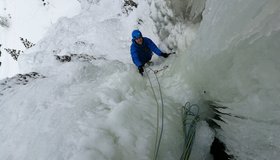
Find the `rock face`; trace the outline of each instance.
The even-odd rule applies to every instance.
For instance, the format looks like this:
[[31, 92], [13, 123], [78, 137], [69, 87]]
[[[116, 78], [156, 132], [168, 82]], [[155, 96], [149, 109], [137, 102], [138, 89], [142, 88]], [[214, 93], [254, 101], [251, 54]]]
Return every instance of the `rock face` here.
[[204, 12], [206, 0], [187, 0], [186, 8], [185, 13], [185, 17], [190, 21], [194, 23], [198, 23], [201, 22], [202, 18], [203, 18], [202, 16], [203, 10]]
[[183, 1], [179, 0], [172, 0], [174, 1], [170, 1], [170, 3], [176, 16], [182, 17], [183, 18], [188, 21], [193, 23], [197, 23], [201, 22], [202, 18], [202, 14], [205, 8], [205, 6], [206, 0], [187, 0]]
[[0, 81], [0, 96], [2, 96], [7, 92], [15, 87], [19, 85], [25, 85], [29, 82], [36, 79], [40, 78], [44, 78], [46, 77], [36, 72], [30, 72], [32, 73], [22, 74], [18, 74], [11, 78], [7, 78]]

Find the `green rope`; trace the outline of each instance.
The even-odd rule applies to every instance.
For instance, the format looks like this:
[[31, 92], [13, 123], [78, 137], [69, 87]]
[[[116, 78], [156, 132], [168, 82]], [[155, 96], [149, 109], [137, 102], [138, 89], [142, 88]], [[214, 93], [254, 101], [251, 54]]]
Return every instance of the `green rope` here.
[[[186, 102], [186, 103], [182, 108], [183, 126], [185, 137], [185, 143], [183, 148], [183, 152], [181, 156], [180, 160], [188, 160], [191, 153], [192, 148], [194, 139], [195, 139], [196, 128], [196, 124], [199, 120], [199, 106], [195, 104], [191, 104], [190, 102]], [[149, 66], [147, 68], [154, 73], [155, 76], [159, 87], [159, 91], [161, 102], [161, 111], [162, 109], [161, 116], [161, 129], [159, 134], [160, 123], [159, 125], [160, 113], [160, 106], [158, 102], [156, 94], [150, 78], [148, 73], [145, 69], [145, 72], [148, 78], [155, 100], [157, 104], [157, 126], [156, 135], [155, 148], [153, 160], [157, 160], [161, 141], [163, 132], [163, 126], [164, 120], [163, 122], [164, 112], [164, 107], [161, 88], [158, 78], [156, 74], [156, 71], [152, 70]]]
[[182, 108], [183, 126], [184, 131], [185, 135], [185, 143], [183, 148], [183, 152], [181, 156], [180, 160], [188, 160], [192, 149], [193, 143], [195, 137], [196, 129], [196, 124], [199, 119], [199, 106], [195, 104], [192, 104], [191, 106], [190, 102], [186, 102], [186, 103]]

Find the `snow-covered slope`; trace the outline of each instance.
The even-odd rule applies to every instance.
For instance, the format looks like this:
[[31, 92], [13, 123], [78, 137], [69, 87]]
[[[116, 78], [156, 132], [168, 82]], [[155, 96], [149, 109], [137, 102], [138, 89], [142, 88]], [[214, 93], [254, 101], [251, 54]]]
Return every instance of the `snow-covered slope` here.
[[61, 17], [71, 17], [79, 13], [81, 8], [78, 1], [74, 0], [62, 0], [58, 1], [52, 0], [31, 0], [27, 1], [15, 0], [0, 0], [0, 17], [6, 18], [9, 25], [6, 27], [0, 26], [0, 44], [2, 44], [1, 49], [2, 54], [0, 58], [0, 62], [2, 62], [0, 69], [0, 79], [12, 76], [19, 72], [19, 68], [17, 62], [3, 49], [14, 49], [23, 51], [26, 49], [19, 38], [21, 37], [31, 42], [36, 44], [40, 39], [44, 37], [47, 30]]

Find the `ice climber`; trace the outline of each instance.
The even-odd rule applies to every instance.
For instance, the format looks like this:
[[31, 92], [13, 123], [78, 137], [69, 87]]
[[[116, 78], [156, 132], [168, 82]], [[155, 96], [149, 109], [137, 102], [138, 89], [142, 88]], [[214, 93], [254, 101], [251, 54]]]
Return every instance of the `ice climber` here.
[[134, 64], [138, 67], [139, 72], [143, 77], [144, 68], [143, 70], [144, 65], [152, 59], [152, 52], [156, 53], [159, 56], [166, 58], [170, 55], [162, 52], [155, 44], [152, 40], [146, 37], [143, 37], [141, 32], [138, 30], [134, 30], [132, 33], [132, 43], [130, 49], [132, 60]]

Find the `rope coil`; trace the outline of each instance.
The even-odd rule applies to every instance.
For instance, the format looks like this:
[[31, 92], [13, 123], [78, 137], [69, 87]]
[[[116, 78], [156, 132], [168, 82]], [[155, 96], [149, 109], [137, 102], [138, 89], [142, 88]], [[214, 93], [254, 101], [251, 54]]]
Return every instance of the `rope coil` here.
[[188, 160], [192, 149], [193, 143], [195, 137], [196, 129], [196, 125], [199, 119], [199, 106], [195, 104], [191, 104], [190, 102], [186, 102], [186, 104], [182, 107], [183, 127], [185, 138], [185, 143], [183, 148], [183, 152], [181, 156], [180, 160]]
[[[180, 160], [188, 160], [191, 152], [196, 131], [196, 125], [200, 118], [199, 117], [199, 106], [196, 104], [191, 104], [190, 102], [186, 102], [184, 106], [182, 106], [182, 115], [183, 127], [185, 138], [184, 143], [183, 152], [180, 158]], [[161, 107], [160, 105], [157, 99], [157, 98], [154, 87], [152, 84], [150, 77], [147, 71], [145, 69], [145, 72], [148, 78], [157, 106], [157, 126], [156, 135], [155, 148], [153, 160], [157, 160], [158, 156], [159, 149], [162, 137], [163, 132], [164, 114], [164, 106], [161, 88], [157, 75], [156, 76], [157, 70], [156, 70], [151, 69], [148, 65], [146, 68], [153, 72], [155, 76], [159, 88], [159, 92], [161, 103]], [[161, 119], [161, 125], [160, 122], [160, 117]], [[160, 113], [160, 109], [161, 111], [161, 116]]]

